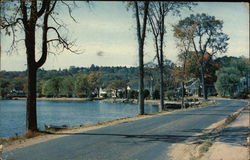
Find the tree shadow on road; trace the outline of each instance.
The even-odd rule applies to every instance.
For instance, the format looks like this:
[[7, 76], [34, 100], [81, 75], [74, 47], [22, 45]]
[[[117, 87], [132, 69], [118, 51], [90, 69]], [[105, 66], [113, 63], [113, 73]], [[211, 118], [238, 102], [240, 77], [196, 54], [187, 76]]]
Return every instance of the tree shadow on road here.
[[[146, 134], [126, 134], [108, 133], [90, 133], [86, 132], [82, 133], [54, 133], [46, 132], [47, 134], [62, 135], [82, 136], [96, 136], [115, 137], [119, 137], [129, 139], [136, 139], [141, 141], [150, 142], [158, 141], [162, 142], [173, 143], [177, 143], [182, 142], [188, 139], [189, 138], [198, 138], [201, 136], [189, 135], [189, 134], [194, 131], [190, 131], [190, 133], [188, 134], [183, 133], [183, 134]], [[198, 128], [197, 130], [199, 130]], [[186, 132], [188, 132], [187, 130]], [[85, 137], [87, 138], [89, 137]]]
[[250, 128], [241, 126], [239, 127], [228, 127], [222, 131], [218, 138], [218, 142], [229, 143], [232, 145], [243, 145], [246, 141], [248, 135], [248, 131], [249, 129]]

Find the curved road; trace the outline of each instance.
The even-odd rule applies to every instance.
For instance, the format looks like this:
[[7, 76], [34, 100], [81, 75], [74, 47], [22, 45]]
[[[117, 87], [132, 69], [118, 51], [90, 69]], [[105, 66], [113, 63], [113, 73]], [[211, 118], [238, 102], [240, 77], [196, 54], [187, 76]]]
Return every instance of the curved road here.
[[170, 114], [157, 116], [140, 120], [120, 124], [107, 127], [86, 132], [63, 137], [34, 145], [24, 148], [3, 153], [3, 158], [10, 160], [164, 160], [168, 159], [167, 155], [168, 149], [172, 144], [182, 142], [200, 132], [210, 125], [225, 118], [230, 114], [247, 105], [247, 103], [245, 102], [233, 100], [217, 100], [218, 104], [212, 106], [190, 110], [184, 111], [174, 112]]

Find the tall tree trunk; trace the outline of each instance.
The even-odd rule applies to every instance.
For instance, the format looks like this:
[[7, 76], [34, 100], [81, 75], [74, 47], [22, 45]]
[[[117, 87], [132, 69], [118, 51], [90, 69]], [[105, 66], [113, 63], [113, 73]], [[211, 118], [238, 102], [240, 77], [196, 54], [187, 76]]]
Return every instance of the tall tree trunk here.
[[35, 60], [35, 25], [31, 25], [27, 27], [26, 26], [25, 35], [25, 41], [27, 57], [27, 61], [28, 83], [28, 91], [26, 108], [26, 126], [27, 130], [36, 131], [37, 129], [37, 121], [36, 102], [36, 74], [37, 68]]
[[143, 54], [143, 48], [142, 43], [139, 47], [139, 114], [142, 115], [144, 114], [144, 69]]
[[163, 109], [164, 105], [164, 91], [163, 76], [163, 67], [161, 63], [160, 70], [160, 106], [159, 111], [160, 113]]
[[185, 108], [184, 102], [185, 92], [185, 87], [186, 73], [186, 59], [187, 55], [186, 57], [187, 50], [185, 53], [183, 67], [182, 83], [182, 109]]
[[165, 26], [165, 21], [164, 23], [165, 18], [164, 11], [163, 12], [164, 6], [164, 5], [159, 2], [160, 15], [161, 17], [160, 16], [161, 21], [160, 28], [160, 62], [159, 60], [160, 64], [159, 63], [160, 71], [160, 108], [159, 112], [161, 112], [163, 110], [164, 104], [164, 88], [163, 75], [164, 63], [163, 65], [164, 59], [163, 61], [164, 56], [163, 58], [164, 48], [164, 42]]
[[138, 3], [136, 0], [134, 3], [135, 10], [136, 12], [135, 17], [136, 15], [137, 33], [138, 43], [139, 51], [138, 49], [139, 55], [139, 97], [138, 95], [139, 101], [139, 114], [142, 115], [144, 114], [144, 66], [143, 57], [144, 51], [143, 51], [145, 36], [146, 38], [146, 26], [147, 22], [148, 12], [149, 1], [145, 1], [144, 3], [144, 7], [143, 12], [144, 12], [143, 19], [143, 23], [141, 26], [140, 19], [139, 8]]
[[184, 102], [185, 90], [184, 92], [185, 88], [184, 85], [184, 81], [182, 81], [182, 109], [185, 108]]
[[204, 68], [202, 64], [201, 69], [201, 76], [202, 84], [202, 88], [203, 96], [204, 100], [207, 100], [207, 96], [206, 87], [204, 76]]
[[33, 68], [29, 66], [28, 69], [28, 94], [27, 99], [26, 120], [27, 130], [36, 131], [37, 129], [37, 119], [36, 102], [36, 69]]

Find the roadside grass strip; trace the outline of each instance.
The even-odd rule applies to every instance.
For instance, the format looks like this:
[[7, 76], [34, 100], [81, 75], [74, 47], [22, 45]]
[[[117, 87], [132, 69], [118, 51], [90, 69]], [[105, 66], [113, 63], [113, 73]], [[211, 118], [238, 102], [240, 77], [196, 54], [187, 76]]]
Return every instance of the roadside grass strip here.
[[[201, 158], [205, 153], [209, 151], [209, 148], [214, 144], [212, 143], [216, 142], [216, 138], [218, 138], [221, 132], [237, 118], [240, 114], [242, 112], [246, 109], [250, 107], [250, 105], [248, 105], [240, 109], [234, 113], [228, 116], [224, 121], [225, 122], [221, 124], [214, 128], [215, 129], [209, 130], [205, 130], [202, 135], [201, 135], [196, 139], [192, 142], [190, 143], [197, 145], [198, 152], [198, 156], [191, 155], [190, 160], [197, 160]], [[248, 141], [250, 136], [250, 131], [249, 129], [249, 132]], [[250, 146], [248, 143], [247, 145], [250, 147]]]

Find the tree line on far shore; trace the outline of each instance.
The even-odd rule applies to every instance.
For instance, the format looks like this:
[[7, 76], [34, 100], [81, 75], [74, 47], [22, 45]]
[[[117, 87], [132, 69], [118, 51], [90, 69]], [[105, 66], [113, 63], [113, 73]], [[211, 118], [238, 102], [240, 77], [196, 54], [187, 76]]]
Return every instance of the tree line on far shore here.
[[[137, 99], [138, 93], [138, 67], [107, 67], [91, 65], [91, 67], [78, 67], [72, 66], [68, 69], [50, 70], [46, 70], [42, 69], [38, 70], [37, 95], [39, 97], [98, 97], [100, 88], [110, 90], [124, 90], [115, 96], [121, 98], [132, 98]], [[249, 65], [247, 59], [243, 57], [239, 58], [225, 56], [211, 61], [207, 64], [208, 66], [205, 75], [206, 84], [211, 85], [215, 85], [218, 94], [225, 97], [230, 96], [232, 97], [240, 84], [240, 78], [247, 76], [247, 72], [249, 69]], [[3, 98], [8, 98], [8, 96], [15, 96], [13, 91], [23, 91], [23, 94], [16, 95], [18, 96], [26, 96], [27, 90], [27, 80], [26, 71], [13, 72], [1, 71], [0, 86], [0, 96]], [[182, 68], [169, 60], [165, 60], [164, 67], [165, 98], [170, 100], [172, 99], [181, 97], [181, 91], [176, 88], [180, 89], [182, 84]], [[151, 62], [145, 65], [145, 98], [158, 99], [160, 98], [159, 91], [160, 93], [160, 78], [156, 71], [157, 69], [157, 64]], [[188, 79], [195, 78], [199, 79], [200, 75], [192, 56], [188, 58], [186, 69]], [[131, 88], [130, 92], [125, 93], [127, 87]]]

